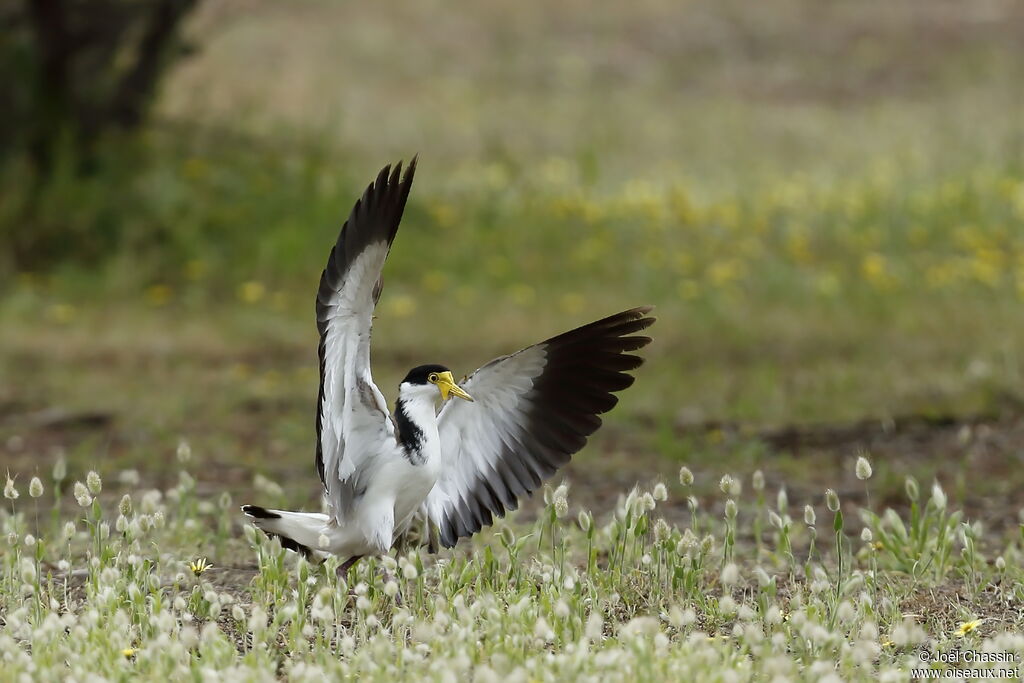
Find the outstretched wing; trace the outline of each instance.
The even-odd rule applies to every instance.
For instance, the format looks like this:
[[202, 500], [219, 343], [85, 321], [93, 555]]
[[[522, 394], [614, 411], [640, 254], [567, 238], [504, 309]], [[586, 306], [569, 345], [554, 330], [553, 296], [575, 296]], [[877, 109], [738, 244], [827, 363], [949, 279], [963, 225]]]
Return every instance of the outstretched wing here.
[[371, 456], [370, 440], [386, 438], [393, 430], [383, 395], [373, 382], [369, 362], [369, 351], [373, 313], [381, 288], [381, 271], [402, 217], [414, 175], [416, 162], [414, 157], [403, 177], [400, 163], [393, 168], [387, 165], [356, 203], [331, 252], [320, 281], [316, 305], [317, 326], [319, 333], [320, 384], [316, 419], [317, 437], [316, 466], [332, 508], [344, 507], [358, 484], [353, 476], [361, 466], [360, 459]]
[[486, 364], [470, 376], [463, 386], [475, 398], [473, 403], [454, 401], [444, 404], [438, 418], [443, 463], [440, 477], [424, 505], [429, 521], [438, 528], [443, 546], [453, 547], [460, 537], [470, 536], [517, 506], [520, 499], [532, 493], [585, 445], [587, 437], [602, 425], [598, 415], [609, 411], [618, 401], [614, 393], [630, 386], [635, 379], [627, 373], [641, 365], [642, 358], [628, 354], [650, 343], [650, 337], [634, 335], [654, 322], [648, 306], [610, 316]]

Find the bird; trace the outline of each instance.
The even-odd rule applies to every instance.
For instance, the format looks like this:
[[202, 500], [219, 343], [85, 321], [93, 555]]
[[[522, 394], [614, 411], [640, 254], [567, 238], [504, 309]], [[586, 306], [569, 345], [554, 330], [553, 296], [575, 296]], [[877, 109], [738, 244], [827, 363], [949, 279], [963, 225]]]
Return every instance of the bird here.
[[614, 408], [619, 398], [614, 394], [631, 386], [642, 359], [633, 353], [650, 343], [650, 337], [637, 334], [653, 324], [652, 306], [634, 307], [487, 362], [459, 383], [444, 364], [424, 364], [411, 369], [400, 383], [393, 413], [371, 376], [370, 341], [375, 307], [382, 293], [382, 271], [401, 221], [416, 171], [417, 156], [402, 173], [402, 162], [384, 167], [355, 204], [331, 250], [315, 296], [320, 380], [316, 413], [316, 468], [321, 482], [325, 513], [288, 511], [243, 504], [242, 511], [256, 527], [314, 563], [335, 555], [339, 577], [362, 557], [385, 555], [419, 521], [426, 522], [433, 550], [453, 547], [511, 511], [556, 473], [602, 424], [600, 415]]

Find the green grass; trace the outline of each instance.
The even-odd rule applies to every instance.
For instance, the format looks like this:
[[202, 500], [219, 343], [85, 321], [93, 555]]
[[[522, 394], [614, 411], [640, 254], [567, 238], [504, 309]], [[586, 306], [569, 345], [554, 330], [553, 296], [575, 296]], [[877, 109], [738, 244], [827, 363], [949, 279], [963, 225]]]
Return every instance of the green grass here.
[[[496, 185], [485, 174], [438, 188], [443, 170], [426, 160], [385, 273], [386, 283], [376, 328], [378, 372], [388, 388], [414, 363], [437, 360], [465, 372], [498, 355], [623, 308], [652, 302], [660, 319], [649, 357], [657, 371], [644, 375], [629, 404], [636, 413], [659, 417], [677, 414], [769, 424], [928, 414], [992, 414], [1020, 402], [1024, 255], [1024, 175], [1009, 165], [971, 165], [950, 173], [888, 165], [824, 185], [797, 177], [702, 201], [688, 182], [638, 179], [609, 190], [581, 184], [575, 164], [565, 160], [533, 176], [492, 164], [502, 178]], [[283, 356], [293, 365], [312, 366], [311, 293], [340, 221], [375, 165], [358, 174], [310, 152], [279, 158], [197, 142], [198, 150], [157, 147], [153, 166], [129, 183], [138, 214], [98, 183], [80, 210], [100, 216], [125, 209], [128, 223], [138, 220], [145, 239], [92, 265], [68, 265], [51, 272], [24, 272], [2, 304], [2, 314], [14, 331], [3, 340], [10, 357], [86, 329], [96, 353], [110, 343], [110, 354], [159, 343], [188, 368], [204, 350], [179, 348], [176, 334], [161, 333], [184, 321], [219, 351], [233, 347], [236, 361], [252, 357], [259, 370], [276, 371]], [[18, 384], [37, 384], [19, 375], [20, 363], [8, 369]], [[87, 375], [80, 382], [90, 400], [96, 394]], [[561, 182], [546, 182], [544, 174], [560, 174]]]

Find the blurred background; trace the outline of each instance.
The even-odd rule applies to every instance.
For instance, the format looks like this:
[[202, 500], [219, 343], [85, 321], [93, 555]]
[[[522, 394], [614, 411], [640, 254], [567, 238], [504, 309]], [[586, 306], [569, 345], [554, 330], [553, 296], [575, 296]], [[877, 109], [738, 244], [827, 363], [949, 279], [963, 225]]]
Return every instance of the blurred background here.
[[173, 454], [183, 439], [204, 467], [200, 488], [247, 490], [257, 474], [284, 486], [283, 500], [316, 506], [313, 417], [317, 385], [314, 291], [327, 253], [354, 200], [384, 164], [420, 154], [420, 167], [402, 228], [386, 269], [373, 347], [376, 378], [391, 399], [405, 370], [422, 362], [444, 362], [460, 375], [497, 356], [626, 307], [654, 303], [659, 319], [639, 379], [568, 472], [576, 493], [601, 512], [625, 485], [673, 478], [680, 464], [689, 464], [708, 491], [725, 470], [743, 478], [762, 468], [770, 483], [785, 479], [795, 502], [821, 495], [826, 484], [859, 496], [851, 461], [859, 451], [872, 453], [881, 490], [899, 491], [905, 474], [939, 478], [970, 509], [1022, 503], [1024, 290], [1024, 5], [1013, 0], [768, 0], [593, 2], [356, 3], [321, 0], [10, 0], [0, 11], [0, 463], [27, 477], [65, 455], [72, 473], [137, 469], [153, 485], [174, 474]]

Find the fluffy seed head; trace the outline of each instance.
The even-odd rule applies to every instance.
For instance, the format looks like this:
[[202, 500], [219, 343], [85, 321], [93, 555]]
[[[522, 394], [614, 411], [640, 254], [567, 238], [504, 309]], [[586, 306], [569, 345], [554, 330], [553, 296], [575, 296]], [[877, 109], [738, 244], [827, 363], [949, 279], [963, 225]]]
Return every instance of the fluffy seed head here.
[[726, 474], [721, 478], [719, 486], [722, 492], [728, 495], [735, 497], [740, 494], [742, 487], [741, 482], [728, 474]]
[[581, 510], [578, 515], [578, 523], [581, 529], [586, 532], [590, 530], [592, 523], [592, 518], [588, 511], [584, 510]]
[[832, 489], [827, 489], [825, 494], [826, 504], [828, 508], [831, 512], [837, 512], [840, 507], [840, 501], [837, 493]]
[[87, 474], [86, 481], [89, 492], [94, 496], [99, 494], [102, 489], [102, 481], [99, 475], [95, 471], [91, 471]]
[[19, 493], [15, 487], [14, 481], [8, 474], [5, 485], [4, 490], [4, 497], [10, 500], [15, 500], [19, 497]]
[[858, 457], [855, 468], [855, 473], [858, 479], [863, 480], [869, 479], [872, 475], [873, 471], [870, 463], [864, 455]]
[[66, 477], [67, 469], [66, 461], [63, 455], [60, 455], [54, 465], [52, 472], [52, 476], [55, 481], [58, 482], [62, 481]]
[[714, 548], [714, 538], [711, 534], [707, 534], [702, 540], [701, 545], [701, 551], [706, 554], [711, 552]]
[[684, 486], [689, 486], [693, 484], [694, 480], [694, 476], [691, 470], [688, 467], [684, 466], [679, 469], [679, 482]]
[[39, 498], [43, 493], [43, 484], [38, 476], [34, 476], [31, 480], [29, 486], [29, 495], [34, 498]]
[[905, 490], [908, 497], [911, 501], [916, 501], [919, 495], [919, 486], [915, 479], [908, 476], [905, 482]]
[[180, 463], [184, 464], [190, 461], [192, 453], [190, 445], [185, 439], [179, 441], [176, 451], [176, 457]]
[[671, 530], [667, 522], [663, 518], [659, 518], [654, 525], [654, 534], [656, 542], [661, 542], [668, 538], [671, 534]]
[[92, 504], [92, 498], [86, 485], [79, 481], [75, 483], [74, 490], [74, 495], [78, 503], [82, 507], [87, 507]]
[[805, 523], [809, 526], [814, 526], [816, 522], [816, 515], [814, 510], [811, 505], [805, 505], [804, 512], [804, 519]]
[[568, 511], [568, 486], [564, 483], [558, 486], [555, 490], [552, 497], [552, 502], [554, 506], [556, 514], [560, 518], [565, 516]]

